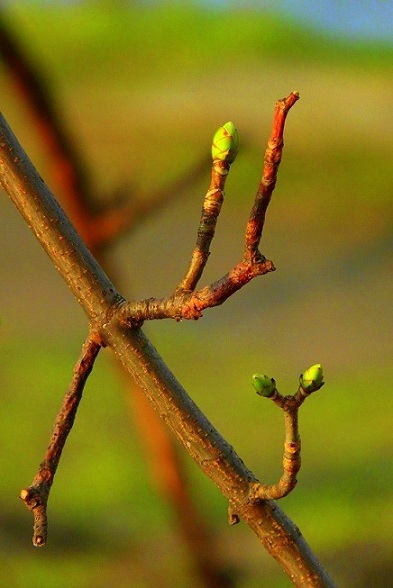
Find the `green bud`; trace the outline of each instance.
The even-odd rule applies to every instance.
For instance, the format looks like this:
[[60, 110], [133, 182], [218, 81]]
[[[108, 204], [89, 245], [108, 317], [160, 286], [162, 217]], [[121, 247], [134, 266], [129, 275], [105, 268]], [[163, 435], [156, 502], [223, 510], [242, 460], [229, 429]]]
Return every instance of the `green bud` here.
[[212, 150], [212, 156], [213, 160], [218, 160], [233, 163], [237, 155], [239, 148], [239, 134], [232, 122], [228, 122], [219, 128], [213, 137]]
[[257, 374], [252, 375], [253, 381], [253, 385], [258, 395], [264, 396], [265, 397], [271, 397], [276, 390], [276, 384], [274, 379], [269, 377], [265, 375]]
[[315, 364], [306, 370], [304, 373], [300, 375], [300, 385], [305, 392], [311, 393], [320, 389], [324, 383], [323, 380], [323, 370], [321, 364]]

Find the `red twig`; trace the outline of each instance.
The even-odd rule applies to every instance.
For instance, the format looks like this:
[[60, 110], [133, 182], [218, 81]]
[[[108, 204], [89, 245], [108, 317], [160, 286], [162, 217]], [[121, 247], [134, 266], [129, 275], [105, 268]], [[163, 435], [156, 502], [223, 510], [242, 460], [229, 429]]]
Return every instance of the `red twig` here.
[[299, 93], [295, 90], [286, 98], [277, 101], [274, 113], [272, 130], [265, 153], [263, 173], [252, 210], [247, 224], [245, 238], [245, 258], [251, 261], [258, 257], [258, 249], [263, 229], [267, 209], [274, 189], [276, 184], [278, 167], [281, 161], [284, 144], [283, 135], [286, 117], [289, 111], [299, 98]]

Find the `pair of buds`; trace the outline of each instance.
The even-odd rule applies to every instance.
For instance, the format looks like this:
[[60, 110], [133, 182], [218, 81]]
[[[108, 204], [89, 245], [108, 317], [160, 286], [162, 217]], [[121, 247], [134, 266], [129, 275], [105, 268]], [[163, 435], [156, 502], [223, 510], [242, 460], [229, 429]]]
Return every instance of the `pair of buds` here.
[[[299, 380], [300, 386], [305, 393], [310, 394], [320, 389], [323, 385], [323, 370], [321, 364], [315, 364], [309, 368], [302, 374], [300, 376]], [[253, 385], [257, 393], [262, 396], [271, 397], [276, 390], [276, 383], [274, 379], [266, 375], [254, 374], [253, 377]]]

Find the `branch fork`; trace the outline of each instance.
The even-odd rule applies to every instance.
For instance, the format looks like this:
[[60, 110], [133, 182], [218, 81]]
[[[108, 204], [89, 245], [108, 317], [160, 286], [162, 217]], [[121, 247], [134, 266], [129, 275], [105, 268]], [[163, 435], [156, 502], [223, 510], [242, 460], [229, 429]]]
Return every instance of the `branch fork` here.
[[276, 500], [287, 496], [295, 487], [297, 483], [297, 475], [301, 466], [301, 442], [298, 424], [298, 412], [300, 407], [309, 395], [318, 390], [324, 385], [323, 376], [323, 370], [321, 364], [316, 364], [300, 375], [298, 391], [293, 395], [284, 396], [279, 393], [274, 379], [254, 373], [253, 384], [258, 394], [270, 399], [284, 411], [285, 436], [283, 460], [283, 472], [278, 482], [272, 485], [256, 484], [252, 492], [251, 500]]
[[[255, 277], [275, 270], [273, 262], [265, 258], [258, 249], [263, 229], [266, 212], [276, 181], [278, 167], [282, 157], [284, 124], [287, 113], [299, 97], [295, 91], [287, 98], [277, 102], [274, 115], [272, 131], [265, 154], [263, 173], [246, 228], [243, 257], [226, 275], [209, 285], [196, 289], [210, 255], [210, 247], [224, 199], [224, 188], [231, 166], [237, 155], [239, 147], [239, 135], [233, 123], [227, 123], [218, 129], [213, 139], [211, 181], [204, 199], [196, 242], [187, 270], [170, 297], [161, 299], [151, 298], [136, 302], [123, 302], [115, 291], [110, 292], [116, 299], [116, 310], [111, 312], [110, 322], [116, 321], [128, 328], [139, 328], [145, 320], [161, 319], [165, 318], [195, 320], [201, 317], [204, 310], [219, 305]], [[99, 328], [91, 332], [84, 344], [81, 355], [74, 369], [74, 374], [56, 419], [51, 439], [45, 456], [31, 485], [20, 493], [21, 498], [34, 516], [33, 545], [40, 546], [45, 545], [47, 534], [47, 519], [46, 512], [49, 495], [64, 445], [73, 425], [85, 383], [100, 349], [105, 343]], [[298, 447], [286, 441], [286, 451], [284, 457], [284, 474], [279, 486], [285, 486], [288, 475], [292, 482], [297, 462]], [[259, 485], [254, 498], [261, 500], [269, 494], [277, 495], [280, 491]], [[290, 403], [287, 397], [285, 410], [287, 414], [295, 414], [290, 408]], [[274, 401], [279, 404], [280, 394], [275, 390]]]
[[213, 283], [198, 290], [196, 289], [210, 255], [210, 247], [224, 199], [224, 191], [226, 180], [239, 148], [239, 138], [237, 130], [231, 121], [218, 129], [213, 139], [211, 181], [204, 199], [197, 235], [197, 239], [187, 270], [170, 297], [161, 299], [151, 298], [137, 302], [126, 303], [121, 310], [122, 320], [130, 325], [138, 326], [146, 320], [170, 318], [178, 320], [196, 320], [201, 317], [204, 310], [221, 304], [255, 277], [275, 270], [273, 262], [265, 258], [259, 250], [267, 209], [276, 183], [278, 168], [281, 161], [284, 143], [283, 136], [286, 117], [290, 109], [299, 98], [299, 93], [295, 91], [285, 98], [276, 102], [272, 129], [265, 154], [262, 175], [253, 206], [246, 225], [243, 256], [239, 262], [225, 275]]

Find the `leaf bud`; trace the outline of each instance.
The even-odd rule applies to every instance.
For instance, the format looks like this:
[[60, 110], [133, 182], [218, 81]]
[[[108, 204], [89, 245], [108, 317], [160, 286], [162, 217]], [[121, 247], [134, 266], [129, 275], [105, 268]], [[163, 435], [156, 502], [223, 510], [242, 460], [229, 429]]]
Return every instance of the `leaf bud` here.
[[212, 145], [212, 156], [213, 160], [217, 160], [224, 161], [228, 163], [233, 163], [237, 155], [239, 148], [239, 135], [237, 130], [232, 122], [228, 122], [219, 128], [214, 135]]
[[323, 370], [321, 364], [315, 364], [309, 368], [302, 374], [301, 374], [299, 379], [301, 388], [306, 392], [311, 393], [316, 391], [320, 389], [324, 383], [323, 380]]
[[259, 374], [255, 374], [252, 376], [253, 380], [253, 385], [258, 395], [264, 396], [265, 397], [269, 397], [273, 395], [276, 390], [276, 383], [274, 379], [268, 376]]

